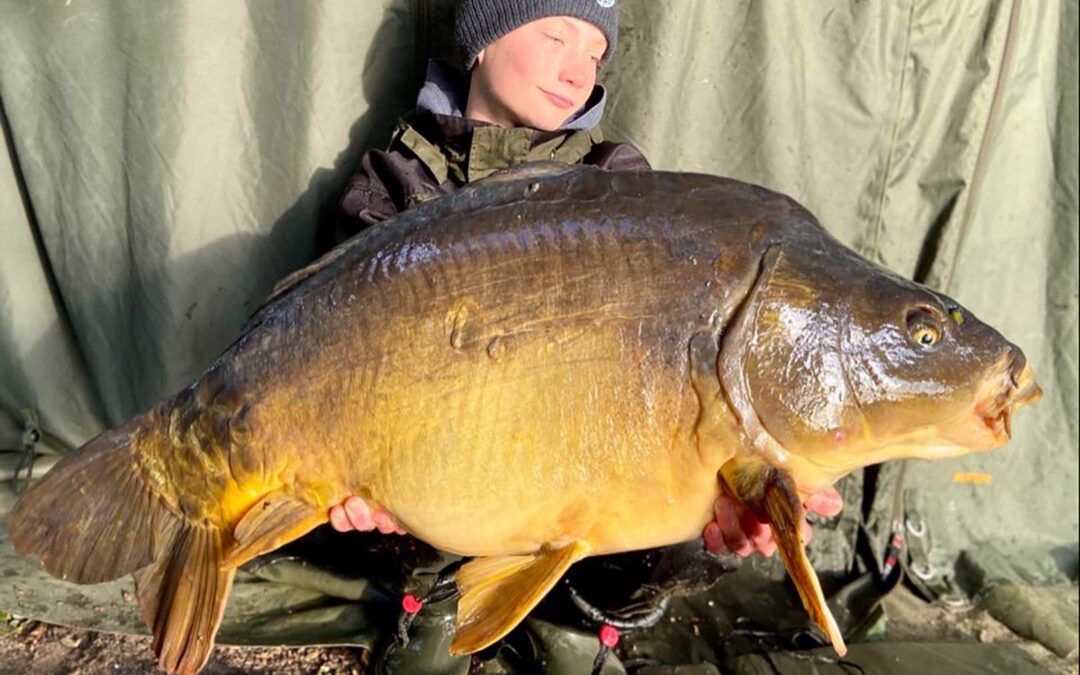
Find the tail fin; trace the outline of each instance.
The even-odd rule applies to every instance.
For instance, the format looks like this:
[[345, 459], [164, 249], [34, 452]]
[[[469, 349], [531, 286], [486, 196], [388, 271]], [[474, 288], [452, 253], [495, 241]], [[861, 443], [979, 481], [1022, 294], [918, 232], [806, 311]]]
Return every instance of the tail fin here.
[[182, 523], [182, 517], [147, 486], [136, 463], [133, 435], [142, 425], [144, 417], [137, 417], [116, 429], [104, 432], [58, 463], [18, 501], [8, 519], [8, 526], [12, 542], [18, 554], [38, 556], [49, 573], [62, 579], [80, 583], [95, 583], [112, 580], [151, 564], [173, 540]]
[[142, 615], [155, 635], [154, 646], [161, 667], [170, 672], [189, 674], [200, 670], [210, 655], [236, 568], [222, 569], [226, 536], [221, 529], [187, 520], [177, 506], [151, 488], [138, 463], [139, 445], [167, 441], [167, 435], [155, 433], [154, 411], [98, 436], [56, 465], [18, 501], [7, 522], [13, 546], [19, 554], [40, 557], [46, 570], [59, 578], [79, 583], [98, 583], [134, 573]]

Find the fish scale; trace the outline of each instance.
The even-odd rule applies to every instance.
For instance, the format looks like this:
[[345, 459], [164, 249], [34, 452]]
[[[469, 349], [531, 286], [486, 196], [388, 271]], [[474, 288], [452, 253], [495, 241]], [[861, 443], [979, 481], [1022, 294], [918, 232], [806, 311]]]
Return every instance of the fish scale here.
[[802, 499], [862, 465], [899, 457], [935, 457], [991, 449], [1007, 441], [1010, 414], [1040, 394], [1020, 351], [949, 299], [863, 260], [830, 237], [798, 203], [762, 188], [712, 176], [655, 172], [618, 173], [541, 163], [509, 170], [371, 228], [278, 285], [238, 338], [189, 389], [92, 440], [62, 461], [21, 499], [8, 522], [16, 550], [42, 559], [48, 571], [76, 582], [96, 582], [135, 572], [139, 600], [163, 670], [194, 674], [206, 664], [236, 567], [327, 522], [329, 508], [353, 494], [390, 513], [410, 534], [442, 549], [475, 558], [460, 569], [456, 654], [478, 651], [509, 632], [576, 561], [588, 556], [667, 545], [700, 537], [722, 490], [771, 523], [783, 559], [812, 618], [842, 654], [845, 646], [802, 547]]

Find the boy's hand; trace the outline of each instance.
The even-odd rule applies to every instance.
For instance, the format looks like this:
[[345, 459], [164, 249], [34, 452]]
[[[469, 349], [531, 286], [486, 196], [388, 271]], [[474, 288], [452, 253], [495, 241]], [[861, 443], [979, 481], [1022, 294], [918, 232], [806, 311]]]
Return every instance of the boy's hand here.
[[[775, 552], [776, 547], [769, 524], [758, 520], [741, 501], [724, 492], [714, 503], [714, 520], [707, 524], [703, 532], [706, 549], [714, 554], [731, 552], [743, 558], [755, 552], [769, 557]], [[811, 496], [804, 504], [806, 509], [826, 517], [836, 516], [843, 508], [842, 496], [831, 486]], [[812, 532], [810, 525], [803, 520], [803, 533], [805, 541], [809, 542]]]
[[[776, 550], [770, 526], [756, 518], [740, 501], [724, 493], [714, 504], [714, 519], [704, 529], [703, 536], [707, 550], [715, 554], [731, 552], [742, 557], [755, 553], [771, 556]], [[339, 532], [376, 530], [385, 534], [406, 534], [405, 530], [389, 512], [381, 509], [372, 510], [365, 500], [358, 496], [352, 496], [330, 509], [330, 521], [333, 528]], [[842, 498], [834, 488], [829, 487], [809, 498], [805, 504], [807, 509], [826, 517], [836, 516], [843, 508]], [[808, 542], [813, 534], [809, 524], [804, 521], [804, 537]]]
[[345, 532], [353, 530], [362, 531], [377, 530], [384, 534], [407, 534], [400, 524], [388, 511], [380, 509], [373, 510], [365, 500], [358, 496], [350, 496], [340, 504], [331, 507], [329, 514], [331, 526], [339, 532]]

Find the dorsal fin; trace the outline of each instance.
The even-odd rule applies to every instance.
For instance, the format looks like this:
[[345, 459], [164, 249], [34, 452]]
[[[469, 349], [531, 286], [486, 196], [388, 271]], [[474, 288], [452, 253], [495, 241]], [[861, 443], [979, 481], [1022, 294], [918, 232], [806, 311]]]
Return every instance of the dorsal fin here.
[[276, 282], [269, 294], [251, 315], [240, 333], [245, 333], [259, 322], [267, 308], [275, 301], [282, 297], [305, 281], [333, 263], [355, 246], [360, 237], [354, 237], [338, 246], [308, 265], [293, 272]]
[[[291, 273], [275, 283], [270, 293], [253, 313], [244, 328], [245, 332], [259, 321], [268, 306], [291, 291], [305, 281], [333, 263], [350, 250], [360, 241], [361, 237], [353, 237], [330, 251], [310, 264]], [[583, 166], [567, 164], [563, 162], [543, 160], [525, 163], [499, 170], [477, 183], [500, 182], [509, 182], [521, 180], [546, 178], [583, 170]]]
[[519, 164], [493, 172], [491, 175], [478, 182], [507, 182], [532, 178], [546, 178], [583, 170], [582, 165], [573, 165], [557, 161], [544, 160]]
[[351, 241], [340, 245], [330, 251], [310, 264], [291, 273], [277, 282], [263, 303], [263, 307], [272, 302], [305, 280], [314, 275], [338, 259], [350, 248]]

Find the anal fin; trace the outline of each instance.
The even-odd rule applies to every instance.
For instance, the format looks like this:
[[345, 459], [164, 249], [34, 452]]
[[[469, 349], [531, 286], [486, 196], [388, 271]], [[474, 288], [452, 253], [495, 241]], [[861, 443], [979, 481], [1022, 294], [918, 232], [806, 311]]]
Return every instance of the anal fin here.
[[266, 552], [271, 551], [302, 536], [311, 530], [329, 520], [328, 512], [301, 501], [281, 491], [277, 491], [265, 496], [249, 509], [234, 529], [233, 534], [234, 543], [226, 555], [223, 565], [229, 567], [237, 567]]
[[575, 541], [565, 546], [543, 550], [533, 555], [479, 558], [464, 565], [455, 576], [461, 596], [459, 601], [456, 636], [450, 648], [450, 654], [470, 654], [485, 648], [510, 632], [554, 586], [572, 564], [588, 555], [589, 546], [583, 541]]
[[235, 568], [221, 568], [222, 532], [218, 528], [189, 525], [180, 530], [173, 539], [171, 550], [154, 563], [135, 573], [136, 590], [143, 616], [154, 635], [153, 649], [159, 658], [159, 666], [168, 673], [195, 674], [204, 666], [213, 648], [215, 635], [220, 624], [235, 572]]
[[159, 667], [170, 673], [195, 674], [204, 666], [210, 655], [237, 567], [248, 560], [291, 541], [329, 518], [326, 514], [281, 492], [274, 492], [256, 503], [234, 529], [232, 537], [221, 528], [190, 523], [180, 527], [156, 562], [135, 573], [136, 590], [143, 616], [154, 635], [153, 647], [159, 658]]

